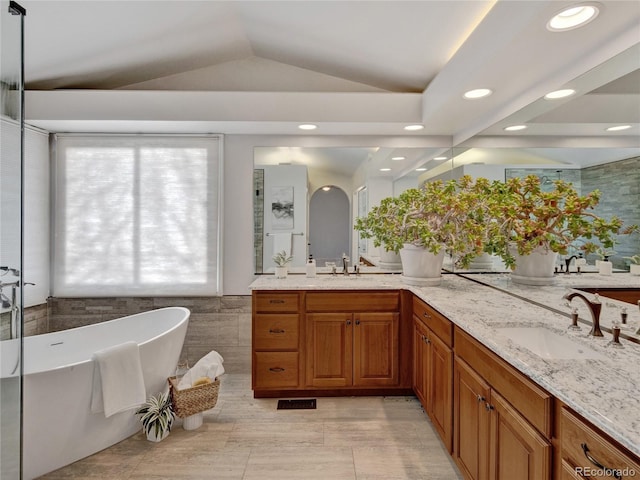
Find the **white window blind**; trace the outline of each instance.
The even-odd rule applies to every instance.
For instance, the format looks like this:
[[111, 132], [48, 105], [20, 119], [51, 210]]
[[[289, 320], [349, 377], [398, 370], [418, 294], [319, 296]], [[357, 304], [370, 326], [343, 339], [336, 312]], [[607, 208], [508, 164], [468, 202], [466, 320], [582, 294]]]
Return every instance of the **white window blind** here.
[[93, 136], [61, 135], [57, 137], [55, 170], [53, 296], [183, 296], [219, 295], [221, 291], [219, 226], [221, 206], [221, 138], [217, 136]]

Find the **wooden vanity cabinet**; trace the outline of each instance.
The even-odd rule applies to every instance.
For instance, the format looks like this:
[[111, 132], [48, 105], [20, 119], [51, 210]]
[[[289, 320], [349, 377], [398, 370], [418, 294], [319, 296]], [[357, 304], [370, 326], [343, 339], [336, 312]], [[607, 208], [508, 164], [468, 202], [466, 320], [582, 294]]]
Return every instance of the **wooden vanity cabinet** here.
[[372, 387], [388, 387], [397, 386], [399, 382], [399, 292], [360, 293], [352, 292], [308, 292], [306, 300], [306, 383], [307, 387], [326, 388]]
[[252, 383], [255, 397], [334, 395], [409, 394], [411, 385], [411, 310], [410, 293], [397, 290], [331, 290], [280, 291], [260, 290], [253, 292]]
[[413, 345], [414, 349], [413, 366], [413, 383], [414, 391], [419, 399], [448, 451], [452, 452], [452, 407], [453, 371], [452, 333], [453, 329], [451, 322], [418, 298], [413, 297]]
[[252, 326], [252, 386], [254, 390], [285, 389], [296, 389], [302, 384], [302, 371], [300, 367], [300, 347], [301, 331], [300, 310], [302, 302], [302, 292], [253, 291], [252, 298], [253, 319]]
[[454, 458], [465, 478], [469, 480], [547, 480], [551, 478], [552, 447], [550, 442], [553, 398], [546, 392], [460, 329], [455, 328], [454, 394], [454, 431], [453, 452]]
[[593, 477], [609, 479], [615, 479], [640, 478], [640, 459], [624, 449], [574, 412], [565, 406], [560, 409], [560, 441], [561, 479], [580, 479]]

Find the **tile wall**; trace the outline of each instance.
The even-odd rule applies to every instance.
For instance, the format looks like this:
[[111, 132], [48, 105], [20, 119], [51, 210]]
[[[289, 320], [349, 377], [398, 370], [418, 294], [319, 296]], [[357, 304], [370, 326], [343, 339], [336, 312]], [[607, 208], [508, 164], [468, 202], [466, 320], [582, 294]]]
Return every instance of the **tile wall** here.
[[[600, 202], [596, 208], [596, 213], [606, 218], [616, 215], [628, 225], [636, 224], [640, 226], [640, 157], [633, 158], [598, 166], [589, 167], [582, 169], [582, 181], [586, 191], [599, 189], [603, 192], [616, 192], [616, 195], [602, 195]], [[626, 268], [626, 262], [622, 257], [640, 254], [640, 235], [636, 234], [629, 236], [618, 236], [618, 242], [613, 249], [617, 252], [612, 260], [615, 268]]]
[[[47, 333], [48, 331], [48, 308], [47, 304], [38, 305], [26, 308], [24, 317], [25, 323], [25, 336]], [[10, 312], [4, 312], [0, 314], [0, 340], [5, 340], [10, 338], [10, 334], [11, 316]]]
[[49, 298], [49, 331], [57, 331], [101, 322], [154, 309], [170, 306], [182, 306], [190, 309], [191, 313], [189, 325], [181, 357], [188, 360], [191, 366], [211, 350], [215, 350], [223, 356], [225, 370], [229, 373], [251, 373], [251, 296], [224, 296], [222, 297], [195, 297], [179, 298], [167, 297], [145, 298], [130, 297], [106, 298]]

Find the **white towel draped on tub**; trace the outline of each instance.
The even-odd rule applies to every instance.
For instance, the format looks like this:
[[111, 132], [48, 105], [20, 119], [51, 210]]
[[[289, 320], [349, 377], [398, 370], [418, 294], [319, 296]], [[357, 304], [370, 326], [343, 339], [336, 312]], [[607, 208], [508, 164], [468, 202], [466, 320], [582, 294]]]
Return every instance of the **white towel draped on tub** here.
[[272, 233], [269, 235], [273, 237], [273, 251], [274, 255], [283, 251], [285, 251], [287, 256], [290, 256], [292, 251], [292, 232], [281, 232], [279, 233]]
[[93, 355], [94, 369], [91, 408], [92, 412], [97, 413], [104, 411], [105, 417], [109, 417], [119, 412], [135, 408], [145, 402], [146, 394], [138, 344], [134, 342], [128, 342], [96, 352]]

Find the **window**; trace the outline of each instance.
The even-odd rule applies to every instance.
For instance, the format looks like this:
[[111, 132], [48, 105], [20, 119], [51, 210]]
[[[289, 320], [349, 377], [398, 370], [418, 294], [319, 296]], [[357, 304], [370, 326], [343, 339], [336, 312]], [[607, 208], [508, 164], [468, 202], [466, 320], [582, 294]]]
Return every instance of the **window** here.
[[180, 296], [219, 295], [221, 291], [219, 224], [221, 207], [221, 136], [119, 136], [59, 135], [56, 144], [54, 220], [53, 296]]

